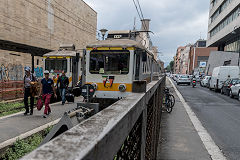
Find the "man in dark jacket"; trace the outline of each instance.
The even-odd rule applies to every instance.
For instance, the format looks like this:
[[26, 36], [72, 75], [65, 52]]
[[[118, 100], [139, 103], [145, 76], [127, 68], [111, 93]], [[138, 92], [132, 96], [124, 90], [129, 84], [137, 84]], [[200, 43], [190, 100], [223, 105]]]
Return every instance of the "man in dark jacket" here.
[[31, 82], [37, 81], [36, 80], [36, 79], [30, 71], [30, 67], [26, 67], [25, 69], [24, 84], [24, 100], [25, 110], [26, 110], [24, 114], [25, 115], [27, 115], [29, 112], [28, 97], [30, 97], [30, 115], [34, 114], [33, 113], [34, 99], [34, 98], [32, 94], [31, 93]]
[[60, 82], [60, 88], [59, 86], [60, 90], [60, 94], [62, 98], [62, 105], [64, 105], [66, 100], [65, 96], [66, 94], [66, 89], [67, 89], [69, 84], [69, 80], [67, 76], [66, 76], [64, 71], [62, 71], [62, 75], [58, 78], [57, 85], [57, 87]]

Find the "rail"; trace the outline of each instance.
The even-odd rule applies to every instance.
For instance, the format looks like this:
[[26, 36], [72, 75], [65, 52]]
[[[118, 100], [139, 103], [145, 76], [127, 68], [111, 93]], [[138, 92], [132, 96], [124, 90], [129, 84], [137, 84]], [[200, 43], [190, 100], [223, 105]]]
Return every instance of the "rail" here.
[[154, 81], [147, 85], [147, 89], [146, 93], [133, 93], [128, 97], [117, 102], [93, 116], [59, 136], [35, 150], [28, 155], [22, 158], [27, 160], [32, 159], [54, 159], [63, 160], [84, 159], [88, 160], [101, 159], [106, 160], [131, 159], [135, 160], [142, 159], [148, 159], [146, 160], [156, 159], [158, 141], [159, 137], [162, 108], [163, 90], [165, 87], [165, 77], [162, 77], [161, 79]]

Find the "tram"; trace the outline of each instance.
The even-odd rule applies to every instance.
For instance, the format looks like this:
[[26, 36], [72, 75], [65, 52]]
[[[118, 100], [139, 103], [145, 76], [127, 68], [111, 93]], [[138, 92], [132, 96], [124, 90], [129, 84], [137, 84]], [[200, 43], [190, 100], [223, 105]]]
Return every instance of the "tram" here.
[[82, 78], [83, 68], [83, 51], [76, 51], [75, 49], [75, 45], [71, 44], [72, 45], [61, 45], [59, 49], [59, 50], [51, 52], [48, 53], [43, 55], [44, 60], [44, 70], [49, 70], [50, 74], [50, 76], [53, 80], [54, 81], [54, 85], [56, 85], [58, 77], [61, 75], [62, 71], [65, 71], [66, 76], [70, 77], [69, 78], [69, 89], [72, 89], [83, 77]]
[[135, 83], [139, 81], [146, 81], [147, 83], [151, 82], [154, 74], [159, 74], [161, 69], [160, 66], [154, 58], [153, 53], [149, 50], [144, 47], [140, 42], [134, 40], [128, 39], [108, 39], [110, 40], [98, 41], [87, 46], [86, 57], [86, 84], [90, 84], [94, 86], [95, 90], [94, 98], [107, 99], [120, 99], [128, 96], [133, 90]]

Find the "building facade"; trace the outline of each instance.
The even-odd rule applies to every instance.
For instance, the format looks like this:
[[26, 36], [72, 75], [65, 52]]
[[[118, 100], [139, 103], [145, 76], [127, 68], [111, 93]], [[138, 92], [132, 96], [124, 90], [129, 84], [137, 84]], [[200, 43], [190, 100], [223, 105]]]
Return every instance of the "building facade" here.
[[209, 13], [208, 37], [207, 44], [208, 47], [218, 47], [218, 51], [235, 52], [240, 52], [240, 1], [238, 0], [211, 0], [211, 5]]
[[186, 46], [185, 47], [181, 52], [180, 61], [180, 74], [189, 74], [189, 55], [191, 46], [190, 44]]
[[193, 74], [197, 72], [200, 74], [205, 74], [205, 71], [206, 67], [209, 57], [211, 51], [217, 51], [217, 47], [206, 47], [206, 40], [202, 40], [200, 39], [193, 45], [191, 47], [189, 55], [189, 73], [192, 74]]
[[181, 58], [182, 56], [181, 55], [182, 51], [187, 47], [180, 46], [182, 47], [178, 47], [176, 53], [174, 65], [174, 73], [176, 74], [180, 74], [181, 70]]
[[76, 49], [83, 49], [89, 43], [96, 40], [97, 20], [97, 13], [82, 0], [63, 0], [59, 1], [53, 0], [46, 0], [42, 1], [36, 0], [4, 0], [0, 5], [0, 47], [0, 100], [6, 98], [7, 100], [10, 95], [4, 92], [6, 91], [12, 95], [17, 95], [15, 91], [19, 92], [23, 87], [15, 84], [23, 80], [24, 72], [24, 67], [29, 66], [31, 67], [37, 77], [43, 77], [43, 61], [41, 56], [46, 53], [53, 50], [57, 50], [61, 44], [75, 44]]
[[206, 75], [210, 75], [211, 77], [212, 73], [212, 72], [215, 67], [224, 66], [236, 66], [238, 65], [238, 61], [239, 53], [233, 52], [216, 51], [212, 51], [210, 54], [206, 69], [205, 73]]

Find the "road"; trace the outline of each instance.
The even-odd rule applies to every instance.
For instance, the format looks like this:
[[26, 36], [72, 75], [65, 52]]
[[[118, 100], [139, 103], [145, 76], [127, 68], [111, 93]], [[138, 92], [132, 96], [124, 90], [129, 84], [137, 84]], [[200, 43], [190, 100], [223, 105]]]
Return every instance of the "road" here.
[[182, 85], [178, 86], [176, 85], [178, 89], [183, 96], [185, 100], [195, 113], [203, 125], [209, 133], [215, 142], [223, 152], [229, 160], [235, 160], [240, 159], [240, 102], [235, 99], [231, 99], [230, 97], [211, 91], [207, 88], [204, 88], [199, 85], [198, 84], [196, 88], [192, 88], [191, 86]]

